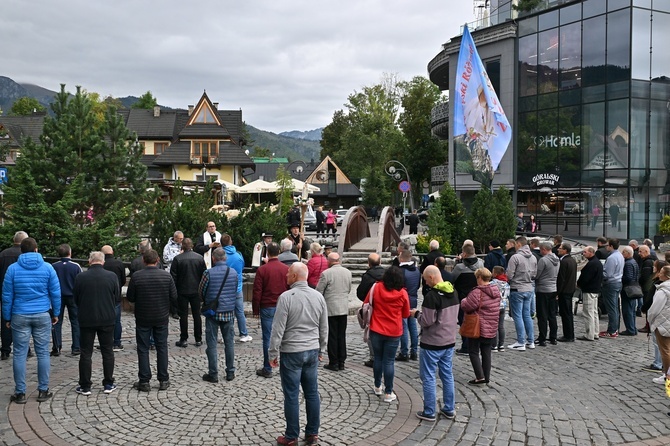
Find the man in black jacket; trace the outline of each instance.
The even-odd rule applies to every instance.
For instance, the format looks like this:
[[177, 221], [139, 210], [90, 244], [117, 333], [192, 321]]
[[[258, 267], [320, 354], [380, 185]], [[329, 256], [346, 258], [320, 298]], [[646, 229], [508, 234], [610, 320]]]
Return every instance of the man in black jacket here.
[[581, 271], [579, 279], [577, 281], [577, 286], [582, 290], [583, 311], [583, 315], [585, 319], [585, 335], [577, 338], [578, 340], [589, 341], [593, 341], [598, 339], [599, 328], [598, 305], [598, 297], [601, 291], [603, 276], [603, 265], [596, 256], [596, 249], [588, 245], [583, 251], [583, 255], [588, 261]]
[[557, 339], [560, 342], [573, 342], [575, 338], [574, 331], [574, 323], [572, 307], [572, 300], [576, 287], [577, 264], [575, 260], [571, 255], [572, 244], [563, 242], [558, 249], [560, 262], [557, 283], [558, 305], [562, 323], [563, 336]]
[[[420, 266], [420, 273], [422, 274], [427, 267], [435, 264], [435, 260], [439, 257], [444, 257], [444, 254], [440, 251], [439, 246], [439, 241], [432, 239], [429, 244], [429, 252], [424, 258]], [[425, 280], [422, 276], [422, 294], [425, 296], [429, 290], [426, 284]]]
[[[101, 252], [105, 255], [103, 268], [115, 274], [118, 280], [120, 290], [126, 283], [126, 269], [124, 263], [113, 256], [113, 249], [110, 245], [106, 245], [101, 248]], [[119, 294], [117, 298], [115, 309], [116, 315], [114, 334], [114, 344], [113, 348], [115, 352], [123, 350], [123, 346], [121, 343], [122, 330], [121, 319], [121, 294]]]
[[190, 305], [194, 323], [194, 331], [195, 345], [198, 347], [202, 345], [202, 333], [201, 302], [198, 293], [198, 288], [204, 272], [207, 268], [203, 257], [192, 250], [193, 244], [191, 238], [185, 238], [182, 242], [183, 253], [174, 257], [170, 271], [171, 275], [176, 287], [178, 296], [178, 308], [180, 327], [180, 340], [176, 342], [176, 346], [181, 347], [187, 347], [188, 331], [188, 309]]
[[[5, 249], [0, 254], [0, 295], [2, 291], [2, 286], [6, 272], [10, 265], [16, 262], [21, 254], [21, 249], [20, 245], [23, 240], [29, 236], [25, 231], [17, 231], [13, 238], [13, 246]], [[0, 360], [8, 360], [11, 352], [12, 338], [12, 330], [6, 326], [6, 320], [2, 317], [1, 324], [1, 351]], [[33, 356], [29, 347], [28, 356]]]
[[[643, 295], [643, 303], [639, 311], [646, 313], [650, 307], [655, 291], [653, 273], [654, 260], [652, 258], [650, 248], [646, 245], [641, 245], [639, 250], [640, 258], [640, 274], [639, 283], [642, 289]], [[646, 326], [641, 329], [638, 329], [638, 332], [648, 333], [650, 329]]]
[[120, 296], [120, 290], [117, 276], [113, 273], [104, 269], [104, 254], [99, 251], [93, 251], [89, 257], [89, 269], [77, 275], [74, 283], [73, 294], [74, 303], [79, 309], [80, 346], [79, 373], [79, 385], [76, 389], [76, 393], [87, 396], [91, 394], [91, 387], [92, 353], [96, 334], [100, 344], [103, 366], [103, 383], [105, 395], [111, 393], [117, 388], [114, 382], [114, 354], [113, 350], [114, 328], [116, 317], [116, 303]]
[[[364, 301], [372, 286], [377, 282], [381, 280], [386, 268], [381, 266], [381, 257], [376, 253], [371, 253], [368, 257], [368, 269], [361, 278], [361, 281], [356, 291], [359, 300]], [[371, 342], [368, 339], [369, 355], [369, 359], [363, 364], [368, 367], [373, 367], [374, 361], [374, 355]]]
[[162, 268], [158, 268], [159, 256], [155, 250], [151, 249], [143, 254], [144, 268], [133, 275], [127, 291], [127, 297], [130, 302], [135, 304], [136, 336], [139, 371], [138, 375], [139, 381], [134, 384], [134, 388], [146, 392], [150, 391], [151, 368], [149, 361], [149, 352], [150, 336], [152, 335], [155, 342], [157, 355], [157, 377], [160, 383], [159, 390], [167, 390], [169, 386], [168, 361], [168, 348], [167, 343], [170, 309], [177, 306], [177, 291], [173, 280], [169, 273]]

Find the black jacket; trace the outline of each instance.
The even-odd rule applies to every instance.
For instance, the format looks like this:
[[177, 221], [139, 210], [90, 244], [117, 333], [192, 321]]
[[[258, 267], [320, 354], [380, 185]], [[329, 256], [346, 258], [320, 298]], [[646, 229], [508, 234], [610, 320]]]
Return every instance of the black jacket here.
[[603, 266], [599, 259], [594, 255], [583, 268], [577, 283], [582, 292], [589, 293], [599, 293], [601, 292], [603, 276]]
[[118, 259], [114, 258], [112, 254], [105, 254], [105, 262], [103, 266], [104, 269], [113, 273], [117, 276], [119, 287], [122, 288], [126, 283], [126, 269], [124, 263]]
[[77, 275], [75, 279], [73, 294], [74, 299], [79, 311], [79, 316], [78, 318], [80, 327], [99, 327], [114, 326], [116, 319], [116, 313], [115, 308], [118, 301], [119, 303], [121, 294], [117, 276], [112, 272], [105, 270], [102, 265], [95, 264], [90, 266], [87, 270]]
[[602, 245], [604, 246], [599, 246], [597, 250], [596, 249], [595, 257], [600, 260], [606, 260], [610, 253], [607, 250], [607, 245]]
[[136, 324], [146, 327], [160, 326], [167, 325], [171, 311], [177, 307], [177, 293], [175, 285], [170, 273], [155, 266], [148, 266], [133, 275], [130, 282], [127, 293], [127, 297], [130, 302], [135, 304], [135, 310]]
[[357, 296], [359, 300], [364, 301], [372, 285], [378, 281], [382, 280], [382, 277], [385, 271], [385, 268], [379, 265], [377, 265], [369, 269], [362, 275], [360, 283], [356, 290]]
[[174, 257], [170, 270], [170, 274], [174, 282], [179, 295], [188, 296], [198, 296], [198, 288], [204, 272], [206, 269], [206, 265], [203, 256], [190, 250]]
[[10, 265], [16, 262], [21, 253], [20, 245], [15, 245], [0, 252], [0, 293], [2, 290], [2, 286], [6, 272]]
[[504, 255], [501, 248], [495, 248], [489, 252], [486, 256], [484, 260], [484, 266], [492, 272], [494, 266], [500, 266], [506, 269], [507, 265], [507, 260]]
[[[133, 274], [145, 268], [145, 263], [144, 265], [143, 256], [141, 255], [132, 260], [129, 269], [129, 274], [132, 279]], [[157, 265], [159, 269], [164, 269], [163, 265], [160, 259], [159, 258], [158, 264], [159, 265]]]
[[561, 258], [557, 279], [557, 294], [572, 294], [576, 291], [577, 271], [577, 264], [574, 258], [570, 255], [566, 255]]

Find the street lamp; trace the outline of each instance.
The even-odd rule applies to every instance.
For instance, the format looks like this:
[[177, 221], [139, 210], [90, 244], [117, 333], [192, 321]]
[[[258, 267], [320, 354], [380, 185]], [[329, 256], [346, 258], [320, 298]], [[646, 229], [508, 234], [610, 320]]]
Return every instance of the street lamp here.
[[[396, 160], [389, 160], [385, 165], [385, 172], [392, 178], [397, 182], [401, 182], [403, 179], [403, 173], [407, 180], [410, 185], [409, 193], [410, 195], [410, 207], [412, 207], [414, 202], [413, 199], [413, 194], [411, 186], [411, 181], [406, 167], [400, 162]], [[407, 193], [403, 191], [403, 209], [405, 206], [405, 200]]]

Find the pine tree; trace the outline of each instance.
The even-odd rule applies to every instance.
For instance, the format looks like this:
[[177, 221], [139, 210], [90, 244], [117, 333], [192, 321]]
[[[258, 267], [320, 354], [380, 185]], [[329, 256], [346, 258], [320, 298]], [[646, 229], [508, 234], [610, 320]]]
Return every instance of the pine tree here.
[[[465, 211], [462, 203], [449, 183], [445, 183], [440, 193], [440, 197], [435, 204], [429, 213], [428, 221], [429, 235], [436, 235], [448, 240], [452, 253], [460, 249], [465, 238], [466, 221], [465, 220]], [[443, 252], [448, 253], [445, 247]]]

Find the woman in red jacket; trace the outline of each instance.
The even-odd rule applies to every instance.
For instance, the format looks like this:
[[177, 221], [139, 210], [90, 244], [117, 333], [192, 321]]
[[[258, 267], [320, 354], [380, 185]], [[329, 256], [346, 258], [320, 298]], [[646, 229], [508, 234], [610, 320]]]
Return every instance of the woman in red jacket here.
[[[467, 314], [478, 313], [480, 322], [480, 338], [468, 338], [469, 356], [475, 375], [475, 379], [469, 381], [469, 384], [479, 385], [488, 383], [490, 378], [491, 362], [491, 353], [492, 343], [497, 334], [499, 318], [501, 294], [497, 286], [490, 283], [493, 274], [486, 268], [480, 268], [475, 271], [475, 276], [477, 280], [477, 285], [461, 303], [462, 310]], [[479, 356], [481, 351], [481, 361]]]
[[[374, 354], [373, 370], [374, 374], [374, 393], [378, 396], [384, 395], [384, 402], [393, 402], [397, 398], [393, 390], [395, 354], [403, 331], [403, 318], [409, 317], [410, 313], [408, 294], [404, 288], [404, 273], [400, 268], [393, 266], [385, 271], [381, 281], [374, 284], [363, 303], [368, 303], [372, 298], [372, 305], [373, 309], [370, 324], [370, 338]], [[381, 386], [382, 374], [384, 375], [384, 391]]]
[[314, 242], [310, 244], [311, 258], [307, 263], [308, 273], [307, 283], [312, 288], [316, 288], [322, 272], [329, 268], [327, 258], [323, 254], [323, 248], [318, 242]]

